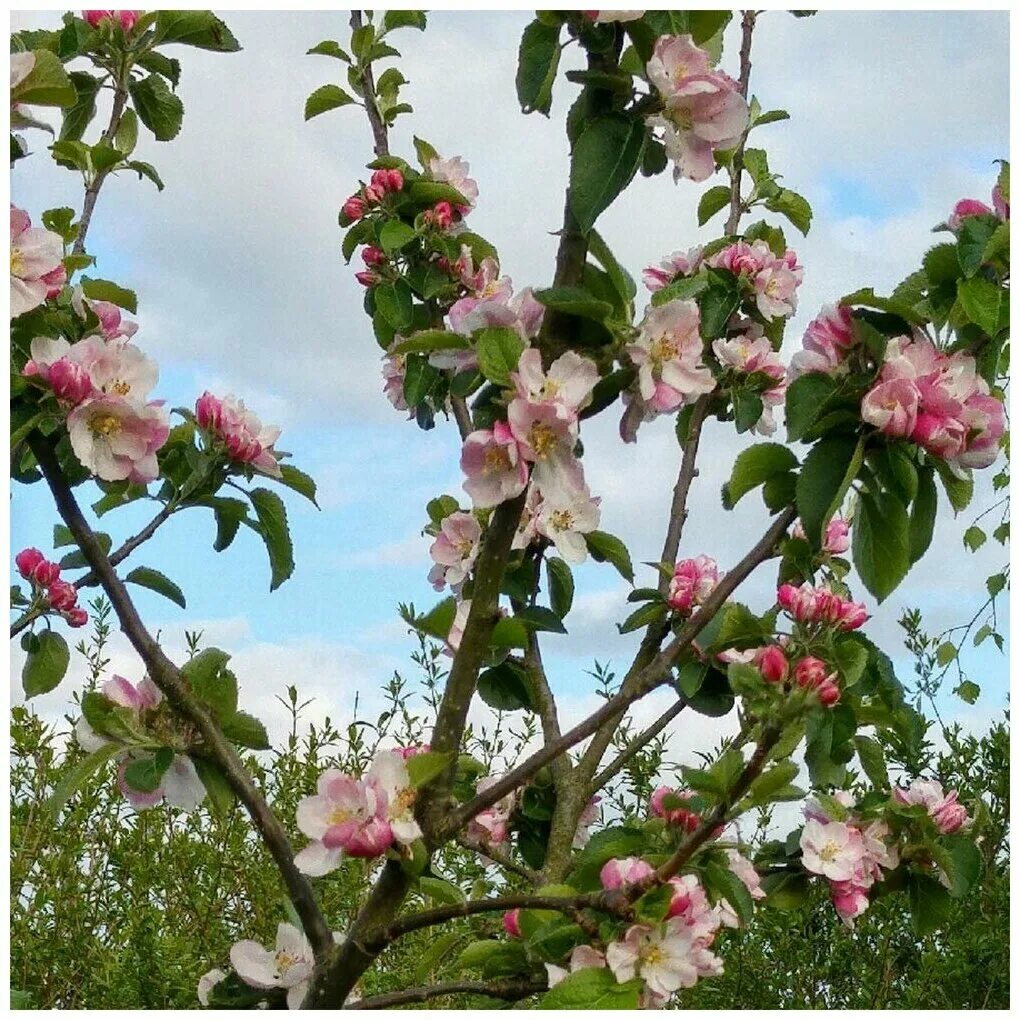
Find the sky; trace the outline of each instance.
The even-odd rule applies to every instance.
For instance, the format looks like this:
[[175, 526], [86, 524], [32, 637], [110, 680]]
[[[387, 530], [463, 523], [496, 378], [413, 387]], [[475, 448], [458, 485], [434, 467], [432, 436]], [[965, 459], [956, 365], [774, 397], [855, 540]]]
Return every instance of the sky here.
[[[245, 533], [224, 554], [213, 553], [214, 523], [201, 509], [180, 514], [129, 562], [157, 567], [186, 588], [187, 611], [138, 588], [140, 611], [179, 662], [186, 628], [232, 653], [244, 703], [281, 736], [285, 725], [274, 699], [291, 682], [313, 700], [306, 717], [347, 720], [356, 692], [371, 707], [394, 670], [415, 675], [408, 656], [415, 643], [395, 612], [399, 600], [427, 609], [438, 597], [427, 582], [426, 501], [443, 492], [462, 497], [454, 423], [423, 433], [390, 406], [382, 393], [380, 353], [361, 305], [361, 289], [340, 257], [337, 211], [371, 158], [369, 126], [356, 106], [302, 122], [303, 99], [318, 85], [340, 80], [340, 63], [305, 51], [323, 39], [349, 38], [343, 12], [231, 13], [223, 15], [244, 49], [224, 56], [181, 47], [184, 130], [170, 145], [143, 136], [135, 156], [156, 165], [167, 190], [122, 174], [103, 189], [89, 238], [98, 274], [138, 291], [138, 344], [161, 363], [159, 396], [188, 407], [203, 390], [240, 395], [261, 418], [284, 429], [278, 445], [318, 481], [320, 509], [287, 492], [297, 566], [291, 581], [270, 595], [268, 562], [255, 534]], [[755, 132], [775, 171], [814, 205], [814, 226], [806, 239], [786, 228], [807, 272], [783, 353], [789, 358], [818, 307], [864, 285], [886, 294], [915, 267], [934, 239], [930, 231], [962, 196], [988, 199], [1000, 158], [1008, 155], [1008, 24], [1005, 12], [824, 12], [806, 20], [768, 11], [755, 29], [751, 89], [766, 109], [785, 108], [792, 119]], [[549, 285], [568, 167], [563, 119], [578, 86], [557, 80], [551, 118], [521, 115], [514, 92], [517, 46], [528, 12], [431, 12], [426, 33], [405, 29], [394, 36], [414, 113], [399, 119], [390, 148], [413, 161], [412, 133], [468, 160], [481, 191], [471, 226], [494, 242], [516, 287]], [[680, 455], [669, 419], [643, 428], [636, 448], [619, 443], [615, 411], [584, 426], [585, 466], [592, 492], [602, 497], [602, 528], [625, 539], [635, 563], [657, 559]], [[984, 578], [1005, 563], [1007, 553], [992, 540], [974, 556], [964, 551], [961, 534], [990, 499], [990, 470], [979, 477], [974, 509], [955, 518], [943, 507], [931, 551], [876, 613], [868, 631], [909, 672], [898, 621], [905, 607], [920, 606], [930, 632], [969, 619], [984, 599]], [[588, 672], [594, 657], [622, 672], [637, 640], [615, 630], [628, 611], [627, 586], [608, 565], [588, 564], [576, 571], [578, 590], [565, 637], [549, 636], [544, 653], [564, 720], [575, 723], [599, 703]], [[711, 239], [720, 227], [695, 225], [701, 186], [664, 175], [636, 181], [599, 221], [598, 230], [632, 275], [675, 250]], [[736, 562], [768, 524], [757, 495], [723, 511], [718, 492], [746, 438], [716, 421], [708, 427], [680, 555], [712, 554], [723, 569]], [[1007, 704], [1007, 660], [988, 642], [966, 656], [982, 695], [972, 708], [947, 693], [939, 701], [944, 716], [980, 730]], [[44, 208], [81, 204], [80, 181], [39, 154], [14, 168], [11, 199], [36, 217]], [[42, 486], [16, 489], [11, 510], [13, 551], [34, 544], [48, 553], [55, 514]], [[733, 718], [679, 725], [669, 744], [679, 759], [736, 729]], [[48, 718], [60, 719], [85, 669], [75, 653], [68, 680], [33, 705]], [[764, 567], [741, 590], [740, 599], [762, 612], [773, 602], [774, 568]], [[102, 520], [117, 544], [140, 527], [153, 511], [131, 506]], [[113, 643], [113, 670], [140, 680], [143, 666], [119, 635]], [[662, 691], [634, 709], [638, 725], [661, 712], [669, 696]], [[14, 15], [14, 27], [53, 26], [55, 14]], [[735, 75], [737, 46], [731, 25], [721, 66]], [[11, 662], [17, 676], [23, 654], [14, 642]], [[647, 567], [637, 584], [655, 583]]]

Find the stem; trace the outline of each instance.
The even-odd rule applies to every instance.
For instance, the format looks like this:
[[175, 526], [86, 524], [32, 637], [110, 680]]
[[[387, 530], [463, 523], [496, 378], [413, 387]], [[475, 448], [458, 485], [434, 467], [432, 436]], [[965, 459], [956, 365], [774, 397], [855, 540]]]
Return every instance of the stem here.
[[[743, 155], [750, 124], [748, 124], [734, 153], [730, 168], [731, 185], [730, 210], [725, 229], [727, 235], [735, 234], [743, 211], [740, 189], [743, 170]], [[750, 56], [753, 32], [756, 23], [757, 11], [749, 10], [743, 12], [742, 25], [742, 36], [740, 52], [740, 66], [739, 89], [742, 96], [747, 97], [751, 67]]]
[[[72, 254], [81, 255], [85, 250], [85, 242], [100, 190], [110, 172], [110, 168], [105, 168], [97, 173], [86, 189], [81, 215], [79, 221], [78, 233], [72, 248]], [[101, 143], [112, 144], [125, 109], [128, 97], [127, 84], [130, 78], [130, 66], [125, 64], [117, 81], [109, 123], [101, 138]]]
[[318, 958], [333, 949], [332, 933], [317, 904], [307, 878], [298, 871], [286, 832], [247, 772], [235, 748], [224, 736], [204, 704], [194, 696], [178, 668], [165, 654], [145, 627], [124, 585], [119, 579], [77, 504], [49, 441], [38, 433], [32, 433], [27, 440], [52, 493], [57, 509], [114, 607], [123, 631], [145, 664], [148, 674], [176, 711], [193, 724], [203, 738], [203, 751], [218, 767], [237, 797], [245, 806], [282, 876], [293, 904]]
[[[374, 151], [377, 158], [389, 155], [388, 132], [379, 110], [376, 100], [374, 74], [370, 64], [366, 64], [362, 68], [359, 63], [359, 67], [364, 89], [364, 105], [372, 131], [374, 139]], [[360, 29], [363, 25], [362, 12], [358, 10], [352, 10], [350, 20], [352, 30]]]
[[[128, 539], [116, 550], [107, 557], [110, 566], [115, 567], [128, 557], [132, 552], [150, 538], [162, 524], [166, 522], [175, 511], [171, 504], [167, 504], [148, 524], [135, 535]], [[93, 569], [75, 582], [75, 587], [79, 589], [99, 585], [100, 581], [96, 573]]]
[[530, 869], [514, 860], [506, 853], [497, 847], [484, 847], [477, 843], [470, 840], [465, 836], [458, 836], [455, 841], [463, 848], [470, 851], [488, 858], [506, 871], [513, 873], [536, 885], [539, 875]]
[[43, 614], [43, 610], [37, 607], [27, 611], [12, 624], [10, 630], [10, 638], [12, 639], [24, 630]]
[[592, 780], [590, 792], [595, 793], [611, 781], [626, 765], [633, 755], [659, 734], [686, 706], [686, 702], [681, 698], [648, 727], [632, 739], [609, 765]]
[[369, 997], [350, 1004], [344, 1009], [384, 1009], [396, 1006], [423, 1002], [433, 998], [454, 994], [476, 994], [512, 1002], [546, 990], [548, 986], [546, 982], [524, 979], [489, 982], [455, 981], [413, 988]]
[[451, 395], [450, 400], [453, 413], [462, 440], [466, 439], [469, 434], [473, 431], [473, 425], [470, 414], [465, 399], [462, 397]]

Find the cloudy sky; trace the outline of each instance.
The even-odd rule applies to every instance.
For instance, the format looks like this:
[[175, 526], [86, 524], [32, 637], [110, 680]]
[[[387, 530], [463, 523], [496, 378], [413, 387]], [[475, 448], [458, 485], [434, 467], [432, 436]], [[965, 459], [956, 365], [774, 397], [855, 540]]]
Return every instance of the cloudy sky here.
[[[285, 431], [279, 445], [318, 480], [321, 508], [287, 497], [298, 562], [294, 578], [270, 596], [268, 564], [254, 534], [243, 534], [223, 555], [212, 552], [213, 521], [197, 509], [177, 517], [136, 559], [172, 576], [187, 589], [187, 612], [144, 592], [137, 601], [172, 653], [181, 655], [185, 627], [233, 652], [245, 699], [280, 734], [273, 698], [290, 682], [315, 701], [310, 714], [344, 719], [356, 692], [370, 703], [394, 669], [408, 670], [411, 642], [395, 613], [398, 600], [431, 605], [424, 505], [436, 493], [461, 493], [453, 423], [424, 434], [403, 420], [382, 396], [378, 348], [361, 307], [361, 290], [340, 258], [336, 212], [370, 159], [369, 128], [354, 106], [303, 123], [303, 100], [317, 85], [339, 80], [340, 64], [304, 52], [322, 39], [347, 39], [346, 16], [338, 12], [225, 14], [244, 50], [224, 56], [181, 48], [184, 127], [172, 145], [142, 139], [136, 156], [154, 163], [167, 185], [163, 194], [132, 176], [110, 181], [102, 195], [89, 239], [100, 273], [139, 292], [138, 343], [161, 362], [160, 396], [188, 406], [203, 389], [234, 393]], [[795, 245], [806, 270], [799, 313], [788, 330], [787, 357], [820, 305], [867, 284], [885, 293], [918, 265], [935, 225], [962, 195], [986, 199], [1008, 145], [1008, 26], [1006, 13], [823, 13], [806, 20], [773, 11], [761, 16], [755, 38], [751, 88], [766, 109], [784, 108], [793, 118], [755, 133], [775, 169], [814, 205], [815, 227]], [[433, 12], [424, 35], [407, 29], [395, 37], [415, 114], [399, 120], [392, 150], [413, 159], [412, 133], [469, 160], [482, 192], [471, 225], [498, 245], [504, 268], [517, 286], [550, 284], [568, 160], [562, 121], [577, 86], [557, 81], [551, 119], [521, 115], [513, 93], [517, 46], [528, 12]], [[593, 492], [603, 497], [603, 527], [627, 541], [635, 562], [657, 558], [679, 455], [669, 420], [643, 429], [637, 448], [620, 445], [614, 416], [605, 415], [585, 430], [586, 469]], [[930, 554], [876, 613], [870, 632], [909, 670], [897, 621], [905, 606], [921, 606], [932, 631], [968, 619], [983, 600], [983, 581], [1006, 557], [994, 542], [971, 557], [960, 544], [969, 513], [956, 520], [943, 513]], [[546, 656], [568, 720], [596, 703], [588, 671], [593, 657], [622, 669], [635, 642], [615, 634], [628, 590], [608, 565], [580, 568], [569, 636], [550, 638]], [[714, 235], [696, 226], [695, 209], [703, 187], [664, 176], [637, 180], [599, 222], [599, 231], [636, 278], [643, 266]], [[744, 440], [715, 422], [708, 429], [682, 554], [709, 553], [725, 567], [736, 561], [767, 524], [756, 496], [727, 514], [718, 493]], [[81, 201], [79, 181], [40, 154], [15, 168], [11, 198], [32, 213]], [[946, 695], [946, 713], [978, 727], [1006, 705], [1007, 662], [987, 643], [967, 658], [983, 694], [973, 709]], [[12, 547], [49, 547], [54, 514], [43, 490], [20, 488], [12, 505]], [[75, 655], [70, 681], [36, 703], [51, 717], [60, 717], [83, 666]], [[770, 603], [775, 572], [762, 569], [740, 596], [761, 611]], [[103, 521], [119, 541], [148, 517], [133, 507]], [[114, 667], [136, 681], [142, 666], [118, 639]], [[15, 27], [53, 25], [56, 15], [14, 15]], [[698, 745], [733, 726], [727, 720], [701, 729]], [[733, 27], [722, 67], [736, 73]], [[679, 734], [675, 747], [690, 750], [689, 731]], [[985, 477], [975, 507], [991, 492]]]

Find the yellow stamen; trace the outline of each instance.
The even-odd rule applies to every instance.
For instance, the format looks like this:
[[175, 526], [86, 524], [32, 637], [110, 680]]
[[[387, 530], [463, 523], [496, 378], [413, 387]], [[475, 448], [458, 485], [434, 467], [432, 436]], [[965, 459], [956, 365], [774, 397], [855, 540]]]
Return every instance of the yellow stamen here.
[[557, 445], [557, 435], [550, 426], [541, 422], [533, 424], [529, 432], [529, 442], [539, 459], [545, 458]]
[[94, 435], [107, 438], [119, 434], [123, 427], [120, 419], [111, 414], [102, 414], [94, 417], [89, 424], [90, 428]]

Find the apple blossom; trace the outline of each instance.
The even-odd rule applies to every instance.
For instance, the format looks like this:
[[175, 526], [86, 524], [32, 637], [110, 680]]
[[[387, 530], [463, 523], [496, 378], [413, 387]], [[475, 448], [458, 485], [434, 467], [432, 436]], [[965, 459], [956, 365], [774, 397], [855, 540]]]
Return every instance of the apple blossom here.
[[534, 402], [547, 401], [553, 403], [564, 412], [564, 416], [572, 419], [588, 400], [594, 387], [599, 379], [598, 369], [591, 360], [572, 351], [568, 351], [553, 362], [547, 373], [542, 366], [541, 352], [536, 348], [528, 348], [521, 354], [516, 371], [510, 374], [519, 397]]
[[385, 818], [389, 825], [394, 839], [401, 844], [408, 845], [421, 838], [422, 832], [414, 817], [414, 807], [416, 800], [416, 793], [409, 776], [405, 756], [394, 751], [381, 751], [376, 754], [365, 778], [380, 793], [380, 803], [385, 806]]
[[208, 1007], [210, 1003], [210, 995], [214, 988], [227, 977], [227, 973], [218, 968], [214, 968], [203, 975], [199, 980], [197, 988], [197, 997], [200, 1004], [204, 1007]]
[[126, 33], [133, 28], [143, 11], [137, 10], [83, 10], [82, 15], [83, 19], [95, 29], [104, 21], [117, 21]]
[[774, 319], [789, 317], [795, 313], [797, 306], [796, 290], [799, 284], [796, 274], [786, 266], [774, 263], [757, 274], [754, 280], [757, 307], [764, 318], [770, 322]]
[[[383, 363], [384, 394], [394, 408], [406, 412], [408, 408], [404, 395], [404, 381], [406, 366], [406, 356], [391, 351], [385, 355]], [[393, 347], [403, 338], [395, 337]]]
[[770, 645], [763, 650], [758, 663], [758, 667], [764, 680], [775, 683], [783, 682], [787, 677], [789, 670], [789, 664], [786, 656], [777, 645]]
[[663, 819], [671, 825], [676, 826], [689, 832], [693, 832], [698, 826], [701, 820], [698, 814], [681, 805], [695, 796], [693, 792], [681, 789], [673, 789], [667, 786], [660, 786], [653, 791], [649, 803], [649, 810], [652, 815]]
[[515, 908], [504, 913], [502, 920], [502, 925], [505, 932], [511, 937], [517, 939], [522, 937], [519, 920], [520, 916], [520, 908]]
[[[823, 807], [815, 797], [808, 797], [804, 803], [803, 812], [806, 820], [814, 819], [824, 824], [833, 820], [829, 815], [827, 810]], [[836, 790], [829, 796], [839, 804], [848, 809], [853, 808], [855, 804], [854, 797], [848, 790]]]
[[715, 588], [719, 580], [719, 572], [715, 559], [705, 555], [700, 555], [694, 558], [679, 561], [674, 568], [674, 573], [669, 585], [667, 600], [670, 607], [678, 612], [689, 613], [696, 607], [702, 604]]
[[206, 790], [191, 760], [187, 755], [176, 754], [154, 790], [150, 791], [137, 790], [131, 786], [126, 775], [128, 767], [135, 761], [144, 760], [144, 756], [137, 757], [132, 753], [121, 759], [117, 780], [117, 787], [137, 812], [158, 805], [164, 801], [169, 805], [188, 812], [198, 807], [205, 798]]
[[837, 882], [849, 881], [853, 877], [855, 869], [864, 856], [863, 840], [858, 829], [836, 820], [824, 824], [810, 818], [805, 824], [800, 840], [803, 867], [811, 872]]
[[602, 799], [599, 795], [593, 795], [578, 817], [578, 822], [572, 842], [572, 848], [576, 850], [581, 849], [587, 844], [591, 827], [599, 820], [601, 812], [599, 806]]
[[466, 477], [463, 486], [477, 508], [492, 507], [518, 496], [528, 483], [528, 467], [521, 448], [510, 426], [503, 421], [496, 421], [491, 430], [478, 430], [465, 437], [461, 455], [460, 466]]
[[579, 945], [572, 950], [568, 959], [568, 969], [549, 963], [545, 964], [549, 988], [554, 987], [565, 979], [569, 974], [583, 969], [596, 968], [602, 968], [606, 966], [606, 960], [603, 953], [589, 945]]
[[[515, 793], [509, 793], [493, 805], [478, 813], [467, 825], [467, 838], [484, 846], [497, 846], [507, 841], [510, 831], [510, 818], [516, 805]], [[499, 776], [487, 776], [478, 781], [476, 788], [477, 793], [483, 793], [499, 781]]]
[[356, 857], [377, 857], [393, 843], [394, 835], [390, 824], [385, 817], [387, 806], [385, 792], [373, 783], [350, 776], [337, 769], [327, 769], [317, 780], [317, 794], [300, 799], [297, 808], [297, 826], [312, 841], [295, 856], [295, 864], [305, 875], [320, 876], [332, 872], [339, 864], [342, 851]]
[[262, 473], [275, 478], [283, 476], [273, 447], [280, 434], [280, 429], [272, 426], [264, 426], [256, 415], [247, 409], [243, 401], [229, 395], [219, 399], [206, 390], [196, 403], [196, 422], [213, 439], [223, 443], [228, 457], [232, 460], [248, 464]]
[[761, 884], [761, 877], [750, 860], [743, 855], [737, 850], [731, 848], [726, 851], [730, 869], [741, 881], [745, 886], [752, 899], [760, 901], [767, 895]]
[[638, 369], [640, 395], [647, 404], [658, 412], [670, 411], [716, 388], [711, 371], [702, 362], [703, 345], [699, 330], [700, 318], [698, 307], [693, 301], [674, 300], [650, 309], [641, 324], [639, 338], [625, 349]]
[[791, 378], [817, 371], [832, 375], [840, 369], [849, 351], [857, 345], [853, 330], [851, 308], [840, 305], [825, 305], [817, 317], [808, 324], [802, 342], [803, 350], [795, 354], [790, 362], [789, 370]]
[[923, 805], [943, 834], [951, 834], [960, 830], [970, 820], [965, 806], [959, 803], [957, 790], [945, 795], [942, 785], [937, 780], [914, 780], [908, 788], [895, 787], [893, 791], [894, 798], [900, 803]]
[[577, 423], [564, 417], [556, 404], [544, 401], [533, 401], [518, 397], [510, 402], [507, 413], [509, 426], [521, 456], [526, 460], [534, 463], [534, 479], [546, 499], [555, 491], [575, 491], [583, 487], [583, 474], [573, 452], [577, 436]]
[[609, 859], [600, 871], [600, 880], [603, 888], [607, 890], [616, 889], [639, 882], [653, 875], [655, 869], [642, 859], [635, 857]]
[[58, 235], [46, 229], [33, 227], [27, 213], [10, 205], [10, 318], [14, 319], [37, 307], [62, 286], [66, 277], [63, 265], [63, 242]]
[[631, 925], [622, 939], [609, 943], [606, 952], [606, 962], [620, 983], [641, 977], [655, 1001], [666, 998], [682, 988], [692, 987], [701, 976], [710, 976], [722, 973], [722, 964], [686, 926], [676, 921], [670, 921], [656, 928], [641, 924]]
[[461, 215], [466, 215], [469, 210], [474, 207], [478, 194], [478, 185], [468, 174], [471, 166], [460, 157], [453, 157], [446, 159], [436, 156], [428, 161], [428, 171], [431, 177], [435, 181], [448, 184], [457, 190], [468, 202], [467, 207], [460, 207]]
[[587, 557], [587, 548], [584, 535], [597, 529], [600, 522], [600, 499], [591, 496], [587, 486], [583, 485], [577, 489], [543, 489], [543, 499], [536, 517], [537, 532], [550, 540], [567, 563], [574, 565], [584, 562]]
[[474, 514], [458, 511], [444, 517], [439, 535], [430, 548], [429, 552], [435, 564], [427, 577], [437, 591], [448, 585], [456, 591], [463, 585], [473, 566], [478, 553], [482, 528]]
[[141, 484], [151, 482], [158, 476], [159, 470], [155, 454], [170, 436], [168, 414], [159, 401], [139, 406], [127, 399], [117, 396], [103, 396], [87, 400], [73, 409], [68, 416], [67, 425], [72, 448], [81, 463], [96, 476], [105, 481], [127, 480]]
[[[15, 557], [15, 563], [21, 576], [27, 580], [37, 579], [34, 573], [37, 568], [48, 563], [41, 551], [33, 547], [22, 549]], [[39, 583], [44, 584], [49, 583], [41, 581]], [[57, 569], [59, 574], [59, 566]]]
[[678, 278], [691, 275], [699, 269], [703, 259], [701, 246], [694, 246], [686, 252], [675, 251], [656, 266], [648, 266], [643, 270], [642, 279], [647, 289], [652, 292], [657, 292]]
[[230, 952], [231, 963], [239, 978], [247, 984], [258, 989], [286, 988], [288, 1009], [299, 1009], [304, 998], [314, 969], [314, 958], [308, 938], [293, 925], [282, 921], [278, 926], [274, 950], [268, 950], [255, 941], [245, 940], [234, 945]]
[[471, 599], [457, 601], [455, 615], [447, 639], [447, 652], [451, 654], [458, 650], [470, 612]]
[[961, 226], [964, 218], [977, 215], [995, 215], [994, 211], [981, 201], [974, 199], [961, 199], [956, 203], [952, 212], [947, 221], [947, 225], [952, 232], [957, 232]]
[[365, 201], [362, 197], [356, 195], [348, 198], [344, 203], [342, 207], [341, 214], [343, 218], [350, 222], [356, 221], [362, 218], [367, 210], [367, 205]]

